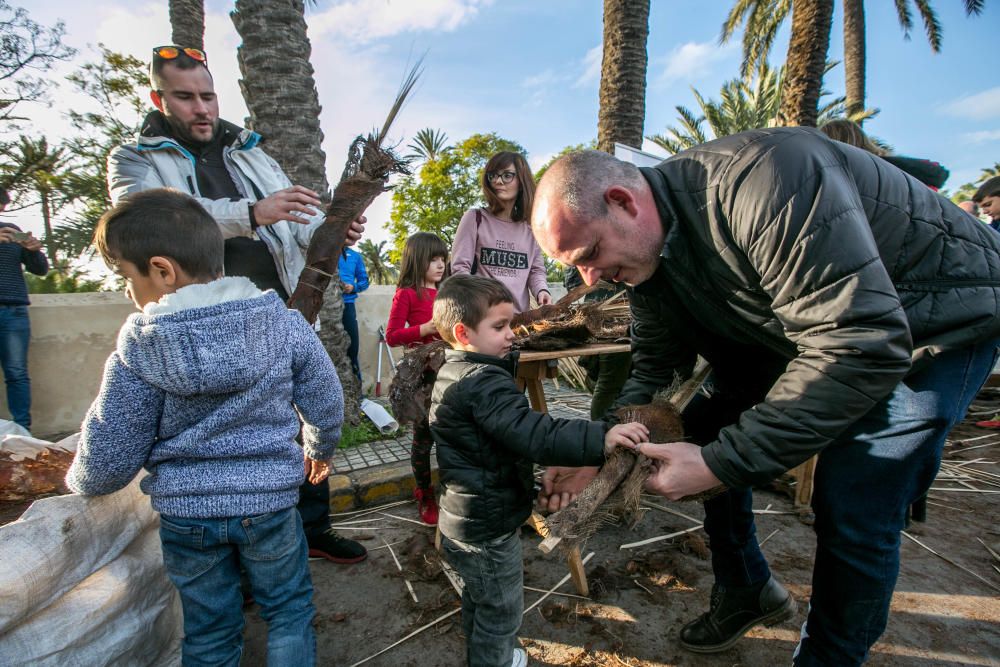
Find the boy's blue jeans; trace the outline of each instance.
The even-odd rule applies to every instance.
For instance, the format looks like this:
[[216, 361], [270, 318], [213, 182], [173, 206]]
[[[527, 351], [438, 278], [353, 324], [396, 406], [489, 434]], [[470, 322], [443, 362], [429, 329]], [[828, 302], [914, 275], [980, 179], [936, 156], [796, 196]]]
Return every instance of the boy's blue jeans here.
[[467, 664], [471, 667], [509, 667], [512, 663], [517, 633], [522, 621], [523, 605], [523, 567], [521, 541], [517, 530], [510, 534], [485, 543], [464, 543], [442, 536], [442, 547], [446, 560], [460, 575], [464, 583], [462, 599], [462, 623], [466, 641]]
[[245, 568], [255, 599], [261, 608], [260, 615], [268, 624], [268, 665], [294, 666], [315, 664], [315, 635], [311, 624], [315, 613], [312, 601], [312, 585], [307, 563], [307, 548], [299, 515], [294, 507], [258, 516], [215, 519], [195, 519], [161, 516], [160, 532], [164, 561], [168, 575], [180, 593], [184, 615], [183, 665], [188, 666], [216, 665], [239, 666], [242, 649], [242, 632], [244, 624], [240, 586], [240, 564]]
[[[963, 416], [996, 362], [998, 341], [994, 340], [940, 355], [928, 367], [907, 377], [895, 390], [818, 455], [812, 502], [817, 540], [810, 610], [794, 660], [796, 666], [861, 664], [885, 628], [899, 568], [900, 536], [907, 508], [927, 491], [938, 471], [946, 435]], [[734, 489], [705, 503], [705, 528], [709, 535], [716, 582], [726, 586], [745, 586], [766, 580], [771, 575], [755, 538], [750, 489]]]

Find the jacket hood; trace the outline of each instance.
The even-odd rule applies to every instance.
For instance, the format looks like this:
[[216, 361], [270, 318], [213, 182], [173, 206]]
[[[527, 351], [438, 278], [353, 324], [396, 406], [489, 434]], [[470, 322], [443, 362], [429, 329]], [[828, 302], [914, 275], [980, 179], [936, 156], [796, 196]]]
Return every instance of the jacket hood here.
[[143, 313], [130, 316], [118, 335], [118, 352], [126, 366], [149, 384], [175, 395], [216, 394], [243, 391], [252, 385], [273, 366], [278, 356], [276, 350], [281, 341], [290, 339], [290, 322], [285, 304], [272, 290], [262, 294], [248, 279], [231, 277], [185, 287], [144, 308]]
[[[163, 114], [158, 110], [153, 110], [147, 114], [143, 121], [137, 139], [137, 145], [146, 146], [168, 140], [175, 143], [180, 143]], [[220, 136], [221, 143], [225, 146], [230, 146], [237, 149], [248, 149], [257, 145], [261, 141], [261, 136], [255, 132], [246, 129], [220, 118], [216, 136]]]
[[503, 357], [499, 357], [480, 353], [453, 349], [445, 349], [445, 357], [447, 362], [463, 362], [477, 364], [487, 364], [499, 367], [505, 370], [512, 376], [516, 376], [516, 371], [520, 353], [518, 350], [512, 351]]

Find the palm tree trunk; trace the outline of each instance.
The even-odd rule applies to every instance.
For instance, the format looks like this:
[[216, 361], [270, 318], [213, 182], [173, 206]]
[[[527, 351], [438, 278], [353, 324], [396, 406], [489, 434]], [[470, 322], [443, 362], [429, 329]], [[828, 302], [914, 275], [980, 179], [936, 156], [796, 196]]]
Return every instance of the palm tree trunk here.
[[[866, 66], [866, 36], [865, 17], [863, 0], [844, 0], [844, 54], [846, 97], [846, 115], [851, 117], [863, 111], [865, 106]], [[859, 119], [859, 125], [863, 122]]]
[[[309, 58], [311, 51], [304, 15], [304, 3], [300, 0], [237, 0], [231, 18], [243, 41], [237, 52], [242, 77], [240, 86], [250, 114], [249, 126], [263, 136], [262, 146], [279, 164], [294, 184], [305, 186], [320, 193], [322, 198], [328, 199], [330, 190], [325, 171], [325, 154], [321, 147], [323, 136], [319, 123], [321, 109]], [[359, 413], [361, 386], [352, 370], [347, 351], [350, 341], [342, 325], [343, 303], [339, 279], [333, 279], [326, 290], [320, 315], [321, 328], [319, 335], [336, 368], [344, 391], [346, 419], [356, 424]]]
[[816, 127], [818, 113], [818, 103], [829, 45], [833, 10], [833, 0], [793, 0], [792, 21], [792, 31], [786, 61], [786, 80], [783, 91], [782, 110], [783, 125]]
[[615, 141], [638, 149], [642, 146], [645, 105], [649, 0], [604, 0], [603, 58], [599, 97], [598, 149], [613, 154]]
[[51, 212], [50, 193], [45, 189], [40, 189], [40, 202], [43, 218], [44, 240], [47, 256], [54, 267], [58, 261], [56, 250], [51, 221]]
[[204, 50], [204, 0], [168, 0], [169, 10], [169, 17], [172, 33], [171, 37], [173, 44], [184, 47], [191, 47]]

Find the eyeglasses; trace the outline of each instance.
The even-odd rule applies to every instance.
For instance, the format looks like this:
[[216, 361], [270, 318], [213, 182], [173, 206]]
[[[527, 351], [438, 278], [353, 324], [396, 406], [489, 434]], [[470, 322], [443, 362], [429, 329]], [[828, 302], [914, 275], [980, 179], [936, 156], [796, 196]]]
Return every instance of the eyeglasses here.
[[165, 60], [172, 60], [178, 58], [183, 53], [194, 60], [201, 63], [207, 67], [207, 57], [204, 51], [190, 47], [182, 47], [171, 45], [166, 45], [153, 48], [153, 55]]
[[488, 181], [492, 184], [499, 182], [503, 184], [509, 184], [516, 176], [516, 172], [507, 170], [509, 171], [497, 172], [492, 172], [487, 174]]

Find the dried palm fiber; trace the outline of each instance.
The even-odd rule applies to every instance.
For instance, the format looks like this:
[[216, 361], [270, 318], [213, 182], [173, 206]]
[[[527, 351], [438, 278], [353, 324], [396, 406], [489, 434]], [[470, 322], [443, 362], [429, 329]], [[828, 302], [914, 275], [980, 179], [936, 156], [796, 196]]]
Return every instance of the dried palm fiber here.
[[511, 326], [518, 338], [517, 344], [521, 349], [547, 351], [566, 349], [593, 342], [603, 342], [627, 339], [630, 315], [624, 292], [605, 301], [573, 304], [579, 297], [603, 286], [599, 283], [593, 286], [581, 286], [573, 290], [555, 304], [540, 307], [515, 316]]
[[358, 136], [350, 146], [345, 168], [327, 209], [325, 222], [314, 233], [306, 254], [306, 265], [299, 277], [297, 287], [288, 300], [288, 306], [301, 312], [308, 322], [314, 323], [323, 301], [324, 292], [330, 281], [338, 276], [338, 265], [347, 232], [352, 222], [361, 216], [378, 195], [390, 189], [388, 178], [394, 174], [409, 174], [407, 159], [398, 157], [391, 149], [383, 144], [392, 123], [421, 74], [419, 60], [406, 77], [381, 129], [362, 137]]
[[[603, 331], [604, 322], [608, 321], [595, 306], [600, 306], [602, 302], [573, 306], [573, 302], [598, 287], [584, 285], [571, 291], [556, 303], [530, 310], [515, 316], [512, 327], [517, 338], [514, 344], [517, 349], [564, 349], [594, 340], [609, 340], [595, 337], [585, 325], [580, 331], [587, 332], [585, 336], [578, 331], [571, 334], [573, 342], [558, 342], [562, 333], [575, 327], [580, 330], [578, 322], [593, 322], [595, 331]], [[389, 397], [394, 416], [400, 424], [416, 423], [425, 418], [429, 409], [431, 392], [437, 371], [444, 362], [444, 351], [449, 346], [439, 341], [406, 351], [396, 370], [389, 389]], [[623, 301], [619, 300], [608, 309], [617, 318], [621, 317]], [[535, 336], [532, 332], [537, 323], [531, 318], [537, 318], [547, 334]], [[568, 328], [561, 328], [557, 323], [566, 319], [575, 323]], [[614, 332], [627, 330], [627, 304], [625, 311], [626, 325], [615, 327]], [[590, 315], [576, 316], [576, 310], [586, 308]]]
[[26, 500], [49, 494], [65, 494], [70, 492], [65, 485], [65, 477], [74, 457], [74, 452], [45, 448], [34, 458], [26, 458], [15, 461], [9, 452], [0, 452], [0, 501], [6, 502]]
[[[634, 525], [641, 517], [639, 503], [643, 486], [652, 469], [652, 462], [646, 457], [620, 447], [612, 453], [594, 479], [568, 506], [546, 518], [549, 536], [539, 545], [542, 551], [547, 554], [557, 547], [566, 551], [579, 546], [604, 524], [624, 519]], [[658, 393], [650, 404], [642, 406], [627, 406], [619, 409], [615, 415], [621, 423], [640, 422], [650, 430], [650, 442], [659, 443], [683, 441], [683, 429], [680, 413], [699, 389], [710, 371], [710, 366], [702, 365], [690, 379]], [[705, 500], [723, 491], [722, 486], [681, 500]]]

